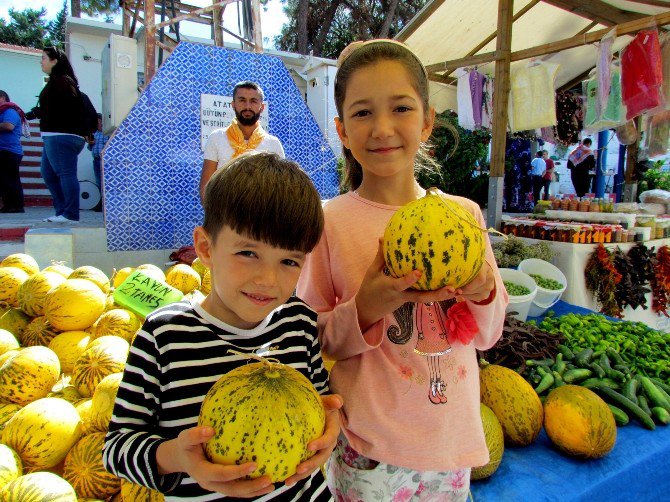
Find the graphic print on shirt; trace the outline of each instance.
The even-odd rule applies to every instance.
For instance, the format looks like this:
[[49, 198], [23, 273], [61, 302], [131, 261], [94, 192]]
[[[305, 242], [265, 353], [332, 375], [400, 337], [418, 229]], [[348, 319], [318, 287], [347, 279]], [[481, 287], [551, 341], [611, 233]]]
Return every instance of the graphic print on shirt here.
[[[446, 385], [441, 375], [440, 366], [440, 357], [451, 352], [452, 348], [448, 340], [448, 331], [445, 312], [454, 304], [454, 300], [444, 302], [408, 303], [403, 305], [394, 312], [394, 317], [397, 323], [387, 328], [387, 336], [392, 343], [402, 345], [408, 343], [416, 330], [417, 339], [414, 349], [415, 353], [426, 356], [430, 375], [428, 394], [428, 398], [432, 404], [447, 404]], [[412, 368], [403, 366], [400, 371], [402, 377], [409, 380], [412, 376]]]

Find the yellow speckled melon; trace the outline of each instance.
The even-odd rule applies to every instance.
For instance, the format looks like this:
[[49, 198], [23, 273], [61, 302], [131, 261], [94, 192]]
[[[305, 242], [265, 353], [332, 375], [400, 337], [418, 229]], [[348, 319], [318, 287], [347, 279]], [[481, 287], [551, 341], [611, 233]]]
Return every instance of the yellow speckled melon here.
[[67, 331], [57, 335], [50, 341], [48, 346], [56, 353], [60, 362], [62, 372], [68, 374], [72, 373], [76, 361], [81, 356], [88, 346], [90, 339], [89, 333], [82, 331]]
[[79, 497], [105, 499], [120, 490], [120, 478], [106, 471], [102, 461], [102, 449], [104, 445], [105, 435], [104, 431], [83, 436], [72, 448], [66, 456], [63, 474], [63, 478], [71, 484]]
[[17, 267], [0, 267], [0, 303], [1, 303], [14, 307], [19, 307], [18, 298], [18, 292], [21, 285], [29, 278], [29, 274]]
[[62, 275], [55, 272], [46, 271], [36, 273], [31, 276], [19, 287], [18, 294], [18, 305], [20, 309], [28, 315], [33, 317], [44, 315], [44, 305], [47, 293], [54, 287], [65, 281], [65, 279]]
[[161, 269], [155, 265], [151, 264], [143, 264], [136, 267], [137, 270], [141, 270], [146, 275], [160, 281], [165, 282], [166, 278], [165, 274], [162, 269]]
[[91, 397], [96, 387], [103, 378], [114, 373], [123, 371], [129, 348], [129, 343], [122, 338], [115, 336], [103, 336], [92, 341], [84, 352], [75, 363], [73, 371], [73, 382], [80, 394], [84, 397]]
[[421, 270], [422, 276], [412, 288], [422, 290], [434, 290], [447, 286], [459, 288], [469, 283], [479, 272], [484, 262], [485, 254], [484, 230], [480, 226], [474, 216], [457, 202], [437, 194], [427, 193], [426, 196], [409, 203], [398, 210], [391, 218], [384, 233], [383, 248], [386, 265], [393, 277], [406, 276], [414, 270]]
[[51, 341], [59, 332], [59, 330], [55, 329], [47, 319], [46, 316], [40, 316], [34, 318], [26, 327], [23, 332], [21, 339], [22, 346], [38, 346], [36, 345], [48, 346]]
[[164, 502], [164, 497], [161, 492], [147, 488], [143, 486], [135, 484], [122, 478], [121, 481], [121, 496], [123, 502], [134, 502], [138, 501], [149, 502]]
[[231, 465], [254, 461], [258, 467], [249, 477], [253, 478], [268, 474], [273, 482], [280, 482], [294, 474], [298, 464], [315, 454], [307, 449], [307, 444], [323, 434], [325, 423], [325, 413], [321, 399], [309, 380], [297, 370], [285, 365], [265, 361], [244, 365], [229, 372], [221, 377], [208, 392], [202, 404], [198, 423], [202, 426], [212, 426], [216, 435], [205, 444], [206, 455], [212, 462]]
[[28, 254], [20, 253], [15, 253], [17, 254], [12, 254], [3, 259], [0, 263], [0, 267], [16, 267], [25, 271], [28, 275], [32, 275], [39, 271], [39, 267], [35, 259]]
[[60, 364], [57, 356], [51, 349], [41, 346], [23, 348], [6, 360], [0, 368], [0, 400], [25, 405], [37, 399], [45, 397], [58, 380], [60, 373]]
[[8, 446], [0, 443], [0, 489], [1, 489], [10, 482], [22, 475], [23, 471], [23, 466], [19, 455], [12, 449]]
[[93, 392], [92, 401], [92, 421], [94, 429], [100, 431], [107, 431], [109, 424], [111, 420], [115, 401], [123, 373], [120, 372], [109, 375], [102, 379]]
[[91, 281], [95, 284], [106, 294], [110, 291], [110, 280], [104, 272], [97, 268], [92, 266], [82, 266], [75, 269], [68, 277], [68, 279], [83, 279]]
[[53, 467], [64, 459], [67, 453], [78, 440], [81, 434], [80, 418], [74, 406], [65, 400], [57, 398], [41, 398], [27, 405], [17, 412], [5, 425], [2, 435], [2, 442], [8, 445], [18, 453], [25, 467], [32, 471]]
[[604, 456], [611, 451], [615, 444], [617, 435], [617, 430], [614, 417], [608, 406], [600, 397], [590, 390], [584, 387], [573, 385], [565, 385], [554, 389], [547, 396], [544, 406], [544, 426], [548, 436], [554, 444], [562, 451], [570, 455], [585, 458], [598, 458]]
[[167, 284], [181, 291], [182, 293], [187, 294], [201, 286], [201, 278], [193, 268], [185, 264], [176, 264], [167, 271], [166, 275], [166, 279]]
[[22, 406], [18, 404], [14, 403], [4, 403], [0, 402], [0, 432], [3, 429], [6, 422], [13, 417], [14, 414], [22, 408]]
[[35, 472], [21, 476], [8, 484], [0, 490], [0, 502], [77, 502], [77, 496], [73, 487], [65, 480], [59, 476], [50, 472]]
[[506, 444], [517, 446], [525, 446], [534, 442], [540, 432], [543, 422], [543, 409], [542, 404], [537, 394], [529, 383], [516, 372], [505, 367], [493, 364], [488, 364], [480, 369], [480, 389], [481, 401], [493, 411], [501, 424], [504, 434]]
[[106, 296], [96, 284], [88, 280], [76, 279], [68, 279], [51, 290], [47, 295], [45, 303], [45, 314], [47, 318], [55, 328], [64, 331], [83, 330], [92, 325], [104, 311]]
[[125, 309], [118, 308], [104, 312], [99, 318], [96, 324], [95, 337], [98, 338], [104, 336], [118, 336], [130, 342], [137, 331], [141, 326], [141, 322], [135, 314]]
[[3, 313], [0, 317], [0, 328], [8, 331], [14, 335], [16, 339], [20, 341], [24, 330], [30, 321], [32, 319], [18, 308], [10, 308]]
[[14, 350], [19, 348], [19, 343], [15, 336], [10, 332], [4, 329], [0, 329], [0, 355], [10, 350]]
[[504, 449], [504, 436], [502, 428], [494, 412], [484, 404], [480, 404], [480, 409], [487, 447], [489, 451], [489, 463], [483, 466], [472, 468], [471, 473], [471, 480], [477, 480], [487, 478], [491, 476], [498, 468], [502, 460]]
[[206, 270], [208, 270], [208, 269], [197, 256], [191, 264], [191, 267], [197, 272], [200, 277], [203, 277]]
[[81, 419], [82, 435], [86, 435], [90, 434], [94, 432], [101, 432], [96, 430], [94, 426], [93, 419], [92, 398], [85, 398], [74, 405]]
[[119, 286], [135, 269], [132, 267], [124, 267], [114, 272], [112, 280], [113, 286], [115, 288], [119, 287]]
[[43, 269], [42, 268], [42, 272], [47, 272], [45, 271], [53, 272], [57, 273], [67, 279], [73, 270], [69, 267], [61, 263], [53, 263]]
[[75, 405], [79, 402], [84, 399], [78, 392], [71, 382], [71, 377], [69, 376], [63, 375], [55, 385], [47, 396], [48, 397], [55, 397], [60, 398]]

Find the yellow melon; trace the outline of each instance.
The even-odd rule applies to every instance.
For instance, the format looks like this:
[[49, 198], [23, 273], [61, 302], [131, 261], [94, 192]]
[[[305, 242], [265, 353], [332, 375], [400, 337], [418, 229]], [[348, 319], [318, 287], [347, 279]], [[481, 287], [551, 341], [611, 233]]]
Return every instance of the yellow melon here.
[[82, 279], [68, 279], [61, 284], [52, 289], [47, 295], [45, 305], [45, 314], [47, 318], [55, 328], [64, 331], [83, 330], [93, 324], [104, 310], [106, 295], [93, 282]]
[[4, 488], [0, 490], [0, 502], [42, 502], [47, 501], [52, 502], [77, 502], [77, 496], [73, 487], [65, 480], [56, 474], [49, 472], [35, 472], [21, 476], [7, 484]]
[[112, 280], [114, 288], [118, 288], [121, 283], [135, 270], [133, 267], [124, 267], [117, 271], [113, 274], [113, 278]]
[[139, 318], [133, 313], [125, 309], [117, 308], [105, 312], [101, 315], [96, 324], [95, 337], [97, 338], [109, 335], [118, 336], [124, 339], [130, 343], [134, 335], [141, 326]]
[[480, 403], [480, 410], [485, 436], [486, 444], [489, 451], [489, 461], [486, 465], [472, 468], [471, 473], [471, 480], [477, 480], [487, 478], [491, 476], [498, 468], [502, 460], [504, 451], [504, 436], [502, 427], [495, 414], [490, 408], [485, 405]]
[[103, 336], [92, 341], [84, 352], [76, 362], [73, 371], [73, 382], [80, 394], [85, 397], [92, 396], [96, 387], [103, 378], [114, 373], [123, 371], [129, 348], [129, 343], [122, 338], [115, 336]]
[[0, 329], [0, 355], [10, 350], [14, 350], [19, 348], [19, 342], [13, 334], [8, 331], [4, 329]]
[[60, 331], [54, 328], [45, 316], [41, 316], [39, 317], [35, 317], [25, 328], [21, 338], [21, 342], [23, 346], [35, 346], [37, 345], [48, 346], [51, 341]]
[[72, 373], [76, 361], [83, 353], [89, 344], [90, 334], [84, 331], [66, 331], [55, 336], [49, 343], [49, 348], [53, 350], [58, 356], [61, 366], [61, 371], [67, 374]]
[[95, 284], [106, 294], [110, 291], [110, 281], [106, 274], [96, 267], [90, 266], [82, 266], [75, 269], [68, 277], [68, 279], [83, 279], [91, 281]]
[[206, 270], [208, 270], [208, 269], [202, 262], [199, 258], [195, 258], [195, 260], [191, 263], [191, 267], [202, 277], [204, 276]]
[[71, 382], [71, 377], [69, 376], [63, 375], [52, 389], [52, 391], [46, 397], [56, 397], [62, 399], [75, 405], [84, 399], [78, 392]]
[[48, 292], [54, 287], [65, 281], [65, 279], [61, 274], [50, 271], [42, 271], [34, 274], [30, 277], [19, 287], [18, 294], [18, 305], [20, 309], [30, 316], [39, 316], [44, 315], [44, 303]]
[[14, 414], [22, 408], [22, 406], [18, 404], [14, 403], [4, 403], [0, 402], [0, 432], [3, 429], [6, 422], [13, 417]]
[[30, 321], [32, 319], [18, 308], [10, 308], [3, 313], [0, 317], [0, 329], [5, 329], [11, 333], [20, 341], [24, 330]]
[[15, 354], [19, 352], [20, 349], [10, 349], [0, 355], [0, 366], [1, 366]]
[[166, 282], [171, 286], [181, 291], [182, 293], [187, 294], [201, 286], [201, 278], [195, 270], [186, 264], [176, 264], [166, 273]]
[[160, 281], [165, 282], [166, 278], [165, 274], [160, 268], [155, 265], [151, 264], [143, 264], [135, 268], [138, 270], [141, 270], [146, 275]]
[[98, 432], [95, 428], [93, 420], [92, 398], [85, 398], [74, 405], [81, 419], [82, 435], [86, 435], [90, 434], [94, 432]]
[[73, 269], [61, 263], [53, 263], [43, 269], [42, 268], [42, 272], [47, 272], [45, 271], [53, 272], [57, 273], [65, 278], [66, 278], [72, 273]]
[[112, 417], [116, 397], [123, 374], [120, 372], [109, 375], [102, 379], [93, 392], [92, 401], [92, 422], [95, 430], [103, 431], [107, 430]]
[[37, 399], [45, 397], [58, 380], [60, 373], [60, 366], [57, 355], [47, 347], [35, 346], [23, 348], [6, 360], [0, 368], [0, 400], [25, 405]]
[[19, 455], [25, 467], [32, 471], [53, 467], [64, 459], [67, 453], [78, 440], [81, 434], [80, 418], [74, 406], [65, 400], [57, 398], [43, 398], [30, 403], [17, 412], [5, 425], [2, 435], [2, 442], [14, 449]]
[[131, 482], [122, 478], [121, 481], [121, 491], [120, 491], [123, 502], [134, 502], [138, 501], [147, 502], [164, 502], [164, 497], [162, 493]]
[[206, 295], [210, 293], [211, 291], [211, 273], [210, 269], [206, 269], [202, 278], [201, 288], [200, 289], [202, 293]]
[[29, 274], [20, 268], [7, 266], [9, 267], [0, 267], [0, 302], [12, 307], [18, 307], [18, 292], [21, 285], [29, 278]]
[[79, 497], [85, 497], [103, 499], [111, 496], [120, 490], [120, 479], [107, 471], [103, 465], [102, 452], [106, 433], [100, 432], [84, 436], [75, 444], [66, 456], [63, 476], [74, 488]]
[[6, 445], [0, 443], [0, 490], [10, 482], [22, 475], [23, 467], [20, 457], [13, 449]]
[[15, 267], [23, 270], [29, 275], [36, 273], [40, 270], [38, 265], [35, 259], [29, 255], [22, 253], [15, 253], [17, 254], [12, 254], [3, 259], [0, 263], [0, 267]]

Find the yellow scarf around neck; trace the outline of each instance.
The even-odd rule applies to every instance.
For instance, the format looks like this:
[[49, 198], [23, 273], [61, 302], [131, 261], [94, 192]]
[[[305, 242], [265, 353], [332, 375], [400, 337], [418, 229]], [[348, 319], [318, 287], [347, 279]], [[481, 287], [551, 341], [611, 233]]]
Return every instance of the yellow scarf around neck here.
[[244, 135], [236, 118], [232, 122], [226, 129], [226, 134], [230, 144], [234, 151], [232, 158], [235, 158], [245, 152], [256, 149], [263, 140], [267, 134], [259, 123], [258, 126], [253, 132], [248, 141], [245, 141]]

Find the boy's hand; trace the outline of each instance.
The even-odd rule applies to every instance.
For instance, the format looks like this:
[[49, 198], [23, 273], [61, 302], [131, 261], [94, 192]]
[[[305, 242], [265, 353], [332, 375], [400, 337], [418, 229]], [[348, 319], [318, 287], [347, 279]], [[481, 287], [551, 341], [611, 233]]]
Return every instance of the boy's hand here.
[[322, 436], [312, 441], [308, 445], [308, 449], [316, 452], [314, 456], [298, 465], [296, 473], [285, 480], [286, 486], [291, 486], [301, 480], [310, 476], [312, 472], [321, 466], [327, 461], [336, 445], [340, 430], [339, 409], [343, 406], [343, 401], [342, 397], [336, 394], [322, 396], [322, 400], [326, 414], [326, 420], [324, 432]]
[[416, 270], [403, 277], [394, 278], [384, 273], [386, 267], [383, 254], [383, 244], [380, 238], [377, 255], [367, 271], [356, 297], [356, 304], [360, 327], [363, 332], [372, 325], [407, 302], [423, 303], [447, 300], [456, 297], [455, 289], [451, 287], [446, 287], [433, 291], [419, 291], [410, 288], [421, 278], [421, 271]]
[[182, 431], [176, 439], [165, 442], [158, 448], [157, 459], [161, 473], [178, 472], [185, 472], [190, 476], [204, 489], [221, 493], [227, 496], [245, 498], [257, 497], [269, 493], [275, 489], [268, 475], [251, 480], [242, 479], [257, 468], [256, 463], [250, 462], [239, 465], [223, 465], [211, 463], [205, 456], [203, 446], [214, 434], [214, 430], [210, 427], [194, 427]]
[[495, 286], [495, 277], [491, 266], [485, 261], [478, 275], [469, 283], [463, 287], [456, 290], [458, 297], [464, 300], [468, 300], [476, 302], [480, 302], [487, 299], [491, 294]]

